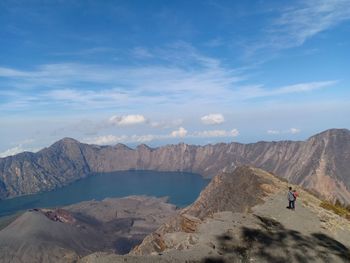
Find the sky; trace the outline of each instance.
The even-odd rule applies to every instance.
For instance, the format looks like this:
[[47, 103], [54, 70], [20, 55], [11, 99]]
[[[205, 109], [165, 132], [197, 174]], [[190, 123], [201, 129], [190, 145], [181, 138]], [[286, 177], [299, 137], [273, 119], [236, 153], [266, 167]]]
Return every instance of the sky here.
[[74, 138], [82, 142], [102, 145], [122, 143], [132, 147], [144, 143], [153, 147], [182, 142], [201, 145], [222, 142], [252, 143], [257, 141], [304, 140], [317, 133], [330, 128], [350, 128], [350, 0], [265, 1], [261, 0], [249, 1], [202, 0], [182, 1], [146, 0], [110, 0], [0, 0], [0, 158], [24, 151], [36, 151], [64, 137]]

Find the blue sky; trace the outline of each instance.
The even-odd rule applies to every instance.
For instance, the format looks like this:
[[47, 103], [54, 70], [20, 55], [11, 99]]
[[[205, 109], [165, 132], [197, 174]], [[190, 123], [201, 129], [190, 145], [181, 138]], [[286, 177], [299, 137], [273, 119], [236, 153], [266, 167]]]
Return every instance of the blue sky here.
[[20, 1], [2, 0], [0, 7], [0, 157], [26, 150], [35, 151], [65, 137], [72, 137], [84, 142], [100, 144], [124, 143], [133, 146], [143, 143], [153, 146], [182, 142], [200, 144], [235, 141], [247, 143], [262, 140], [303, 140], [316, 133], [331, 128], [350, 128], [350, 0], [272, 1], [194, 1], [97, 1], [40, 0]]

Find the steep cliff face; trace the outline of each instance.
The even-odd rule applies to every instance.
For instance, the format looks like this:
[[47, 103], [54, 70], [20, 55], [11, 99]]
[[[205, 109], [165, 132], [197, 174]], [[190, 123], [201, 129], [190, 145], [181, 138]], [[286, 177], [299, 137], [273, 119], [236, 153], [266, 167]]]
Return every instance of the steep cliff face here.
[[170, 145], [153, 149], [141, 144], [135, 150], [121, 144], [114, 146], [100, 146], [83, 144], [71, 139], [64, 139], [37, 153], [24, 153], [11, 157], [0, 159], [0, 198], [11, 197], [55, 188], [69, 183], [85, 176], [92, 172], [107, 172], [130, 169], [168, 171], [182, 171], [198, 173], [206, 177], [211, 177], [220, 172], [232, 172], [237, 166], [250, 165], [270, 171], [294, 183], [316, 190], [326, 197], [331, 198], [335, 197], [350, 203], [350, 131], [345, 129], [332, 129], [316, 135], [305, 141], [299, 141], [261, 142], [249, 144], [232, 143], [226, 144], [222, 143], [213, 145], [197, 146], [184, 144]]
[[214, 214], [214, 213], [224, 211], [247, 212], [252, 207], [263, 202], [264, 197], [272, 192], [277, 192], [279, 180], [271, 174], [259, 169], [246, 166], [237, 167], [232, 173], [221, 173], [215, 176], [208, 186], [203, 190], [198, 198], [193, 204], [182, 210], [181, 214], [187, 214], [196, 218], [203, 219]]
[[83, 151], [86, 146], [72, 139], [64, 139], [35, 154], [26, 152], [18, 155], [0, 159], [0, 187], [3, 191], [0, 191], [0, 198], [29, 194], [53, 189], [65, 185], [89, 174], [90, 170], [89, 165], [86, 163]]
[[247, 166], [237, 167], [232, 173], [222, 172], [215, 176], [193, 204], [183, 209], [175, 216], [161, 226], [153, 233], [146, 237], [141, 244], [136, 247], [131, 253], [135, 255], [141, 256], [157, 252], [162, 252], [168, 248], [166, 237], [168, 234], [180, 232], [183, 233], [195, 233], [197, 229], [206, 219], [211, 217], [216, 213], [226, 211], [238, 212], [242, 213], [250, 211], [253, 206], [263, 203], [265, 198], [270, 194], [276, 192], [280, 188], [286, 188], [285, 184], [274, 176], [260, 169], [254, 168]]

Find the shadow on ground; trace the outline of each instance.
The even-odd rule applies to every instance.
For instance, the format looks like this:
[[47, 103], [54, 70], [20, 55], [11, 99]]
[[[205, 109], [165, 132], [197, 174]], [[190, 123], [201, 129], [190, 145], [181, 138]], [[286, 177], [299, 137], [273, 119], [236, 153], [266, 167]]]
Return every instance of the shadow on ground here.
[[[305, 235], [297, 231], [287, 229], [279, 222], [267, 217], [256, 216], [259, 222], [260, 228], [253, 228], [241, 227], [241, 240], [237, 240], [233, 237], [227, 234], [222, 235], [218, 237], [219, 245], [219, 253], [225, 258], [236, 258], [238, 262], [249, 262], [253, 258], [258, 261], [279, 263], [294, 262], [302, 263], [311, 262], [320, 262], [324, 263], [335, 262], [350, 262], [350, 250], [346, 246], [327, 235], [320, 233], [313, 233], [310, 235]], [[218, 258], [206, 258], [201, 262], [208, 263], [213, 262], [220, 263], [229, 262]]]

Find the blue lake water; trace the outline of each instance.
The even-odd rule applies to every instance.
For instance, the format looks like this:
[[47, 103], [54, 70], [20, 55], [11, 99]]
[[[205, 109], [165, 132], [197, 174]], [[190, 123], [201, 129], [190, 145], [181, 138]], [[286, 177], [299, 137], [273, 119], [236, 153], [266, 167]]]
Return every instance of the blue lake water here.
[[52, 191], [5, 200], [0, 201], [0, 216], [11, 214], [20, 211], [34, 208], [55, 207], [63, 206], [87, 200], [101, 200], [108, 197], [123, 197], [131, 195], [146, 195], [159, 197], [168, 196], [169, 202], [181, 207], [183, 207], [193, 202], [198, 197], [200, 192], [209, 182], [209, 180], [204, 179], [199, 175], [189, 173], [171, 172], [137, 171], [125, 171], [118, 172], [98, 174], [82, 179], [62, 188]]

